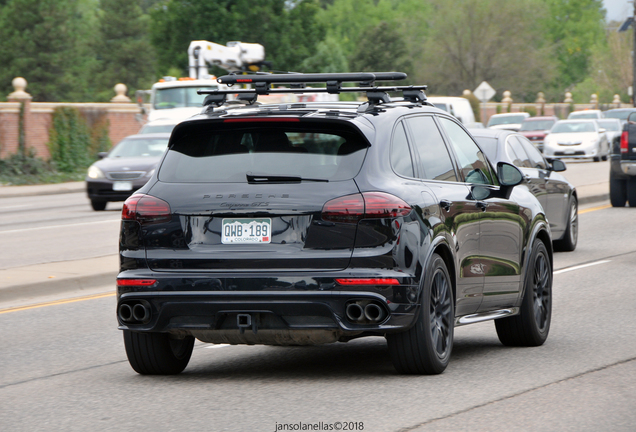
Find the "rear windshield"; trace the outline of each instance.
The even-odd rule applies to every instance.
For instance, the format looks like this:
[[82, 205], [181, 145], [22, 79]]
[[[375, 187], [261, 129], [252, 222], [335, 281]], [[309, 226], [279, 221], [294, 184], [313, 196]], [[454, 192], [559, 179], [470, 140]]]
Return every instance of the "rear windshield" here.
[[621, 130], [621, 126], [620, 122], [610, 120], [608, 121], [601, 120], [597, 120], [597, 122], [600, 128], [603, 128], [607, 130], [605, 131], [617, 131]]
[[518, 124], [523, 122], [527, 116], [521, 115], [509, 115], [505, 116], [493, 116], [489, 119], [488, 126], [500, 125], [507, 124]]
[[525, 120], [521, 126], [520, 131], [528, 131], [549, 130], [555, 124], [555, 120]]
[[550, 133], [574, 133], [593, 132], [597, 132], [593, 122], [557, 122], [552, 129]]
[[147, 157], [160, 157], [164, 152], [168, 144], [168, 138], [155, 138], [153, 139], [123, 139], [118, 145], [112, 149], [108, 155], [109, 158]]
[[599, 116], [597, 112], [592, 111], [590, 112], [574, 112], [569, 115], [568, 118], [573, 119], [595, 119], [599, 118]]
[[604, 112], [603, 116], [606, 118], [615, 118], [621, 120], [627, 120], [628, 116], [633, 112], [636, 112], [636, 111], [632, 110], [617, 110], [615, 111], [611, 110], [613, 111], [608, 111]]
[[369, 144], [360, 132], [326, 123], [273, 122], [201, 123], [179, 128], [173, 136], [170, 147], [158, 174], [160, 181], [176, 183], [185, 182], [247, 182], [247, 175], [286, 177], [299, 177], [303, 179], [336, 181], [351, 179], [359, 172]]

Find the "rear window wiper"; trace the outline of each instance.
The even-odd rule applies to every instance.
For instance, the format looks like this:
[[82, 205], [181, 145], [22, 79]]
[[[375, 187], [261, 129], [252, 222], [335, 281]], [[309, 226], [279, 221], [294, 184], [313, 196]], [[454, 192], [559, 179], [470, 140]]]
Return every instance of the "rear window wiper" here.
[[248, 172], [246, 176], [248, 183], [299, 183], [304, 181], [313, 182], [329, 182], [329, 180], [327, 179], [303, 178], [299, 176], [285, 176], [262, 174], [255, 174]]

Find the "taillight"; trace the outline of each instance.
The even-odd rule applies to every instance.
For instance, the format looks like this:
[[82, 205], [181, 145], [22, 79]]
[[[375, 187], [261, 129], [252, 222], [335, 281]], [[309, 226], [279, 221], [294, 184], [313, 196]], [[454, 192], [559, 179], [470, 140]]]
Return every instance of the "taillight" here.
[[327, 221], [347, 223], [357, 223], [360, 219], [381, 218], [392, 218], [408, 215], [411, 211], [411, 207], [405, 202], [399, 198], [393, 195], [381, 192], [364, 192], [366, 193], [349, 195], [337, 198], [329, 201], [323, 206], [322, 213], [322, 219]]
[[135, 220], [143, 224], [166, 222], [171, 219], [171, 210], [168, 203], [158, 198], [149, 195], [139, 194], [135, 194], [128, 198], [123, 205], [122, 214], [122, 220]]
[[343, 285], [347, 286], [352, 285], [399, 285], [399, 281], [394, 278], [341, 278], [335, 280], [339, 285]]
[[149, 286], [154, 285], [157, 281], [158, 280], [152, 279], [117, 279], [117, 285], [120, 286]]
[[620, 149], [621, 153], [627, 153], [628, 151], [628, 131], [623, 131], [621, 135], [620, 145]]

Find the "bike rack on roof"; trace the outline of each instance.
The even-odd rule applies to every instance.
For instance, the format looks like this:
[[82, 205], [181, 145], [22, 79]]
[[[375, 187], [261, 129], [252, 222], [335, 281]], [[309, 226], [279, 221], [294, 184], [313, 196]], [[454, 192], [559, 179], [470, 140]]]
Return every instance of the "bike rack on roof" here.
[[[254, 75], [238, 75], [232, 74], [219, 77], [217, 81], [230, 87], [236, 84], [250, 84], [255, 88], [245, 89], [211, 90], [198, 90], [198, 94], [207, 94], [203, 106], [213, 105], [219, 107], [227, 102], [227, 94], [237, 94], [237, 100], [250, 105], [256, 103], [258, 96], [280, 93], [323, 93], [338, 94], [344, 92], [365, 92], [369, 101], [369, 106], [392, 102], [387, 92], [402, 92], [405, 101], [416, 103], [426, 103], [426, 96], [424, 92], [428, 86], [375, 86], [375, 81], [394, 81], [406, 79], [407, 75], [402, 72], [361, 72], [357, 73], [320, 73], [306, 74], [296, 73], [280, 74], [258, 73]], [[307, 83], [323, 83], [327, 86], [323, 88], [306, 88]], [[357, 82], [359, 87], [342, 87], [343, 82]], [[283, 87], [271, 88], [272, 84], [289, 84], [289, 87]]]

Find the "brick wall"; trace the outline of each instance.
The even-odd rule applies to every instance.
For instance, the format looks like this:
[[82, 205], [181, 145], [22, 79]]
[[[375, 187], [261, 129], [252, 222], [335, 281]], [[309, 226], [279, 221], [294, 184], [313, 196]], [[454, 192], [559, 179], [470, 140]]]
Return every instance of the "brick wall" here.
[[20, 104], [25, 103], [24, 117], [25, 139], [26, 147], [35, 149], [37, 156], [48, 160], [50, 155], [47, 145], [54, 109], [60, 106], [74, 107], [87, 114], [93, 115], [102, 113], [106, 114], [109, 124], [109, 137], [114, 145], [126, 136], [137, 133], [143, 124], [138, 120], [140, 109], [136, 104], [130, 103], [37, 103], [26, 99], [20, 102], [12, 102], [0, 103], [0, 158], [5, 158], [18, 152], [19, 144], [19, 122]]

